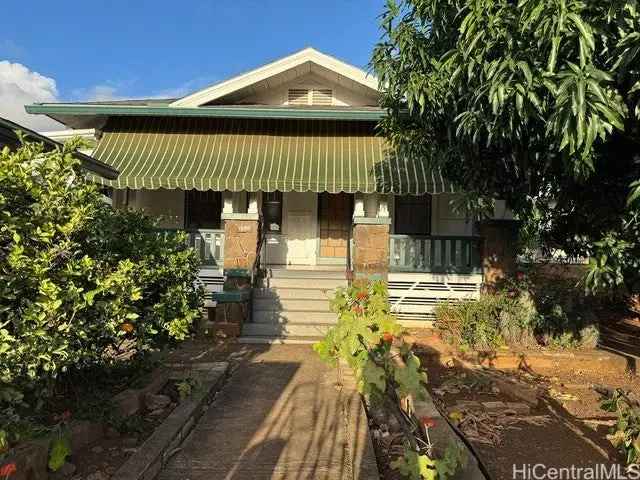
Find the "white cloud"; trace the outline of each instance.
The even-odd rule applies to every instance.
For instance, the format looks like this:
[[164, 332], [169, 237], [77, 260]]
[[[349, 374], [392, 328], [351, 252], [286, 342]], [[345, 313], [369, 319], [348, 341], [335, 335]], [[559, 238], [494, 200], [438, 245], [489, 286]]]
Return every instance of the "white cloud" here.
[[212, 83], [210, 78], [206, 77], [199, 77], [188, 81], [175, 88], [162, 89], [150, 92], [149, 94], [137, 95], [127, 95], [126, 92], [131, 90], [136, 83], [135, 79], [127, 81], [109, 81], [86, 88], [75, 89], [71, 93], [71, 97], [76, 101], [106, 101], [152, 99], [162, 99], [179, 98], [194, 92], [200, 89], [204, 86]]
[[[0, 62], [0, 116], [37, 131], [44, 131], [65, 129], [65, 126], [43, 115], [33, 115], [26, 113], [24, 106], [30, 104], [38, 102], [61, 102], [55, 80], [40, 74], [19, 63], [12, 63], [6, 60]], [[111, 101], [129, 99], [178, 98], [191, 93], [211, 83], [212, 78], [200, 77], [186, 82], [176, 88], [155, 91], [148, 95], [138, 96], [125, 95], [131, 90], [136, 80], [122, 81], [109, 81], [89, 87], [72, 90], [68, 100], [75, 101]]]
[[41, 115], [31, 115], [25, 112], [24, 105], [36, 102], [53, 102], [58, 101], [58, 93], [55, 80], [33, 71], [19, 63], [12, 63], [8, 61], [0, 61], [0, 116], [35, 130], [54, 130], [64, 128], [61, 124]]
[[190, 94], [214, 83], [215, 77], [198, 77], [183, 83], [179, 87], [162, 90], [156, 93], [153, 97], [162, 98], [180, 98]]
[[78, 88], [71, 91], [70, 97], [72, 101], [81, 102], [89, 102], [112, 101], [129, 99], [133, 98], [122, 93], [131, 89], [131, 86], [135, 84], [135, 80], [123, 81], [114, 81], [108, 80], [108, 81], [85, 88]]

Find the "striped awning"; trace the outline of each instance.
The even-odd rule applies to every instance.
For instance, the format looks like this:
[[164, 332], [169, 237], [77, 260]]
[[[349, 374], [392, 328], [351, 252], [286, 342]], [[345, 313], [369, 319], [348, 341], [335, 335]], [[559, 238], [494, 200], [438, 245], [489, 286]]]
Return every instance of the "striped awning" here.
[[408, 194], [439, 193], [451, 190], [440, 174], [430, 171], [423, 162], [399, 159], [393, 156], [384, 139], [375, 135], [375, 123], [366, 122], [323, 120], [247, 119], [148, 117], [111, 117], [93, 156], [121, 171], [118, 179], [113, 181], [98, 179], [101, 183], [118, 188], [147, 189], [170, 188], [224, 191], [290, 191], [387, 193]]

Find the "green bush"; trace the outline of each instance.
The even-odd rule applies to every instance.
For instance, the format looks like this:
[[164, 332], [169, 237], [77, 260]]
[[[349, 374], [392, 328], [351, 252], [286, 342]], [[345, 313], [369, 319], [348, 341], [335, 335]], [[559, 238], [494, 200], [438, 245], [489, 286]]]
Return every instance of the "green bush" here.
[[384, 282], [374, 282], [338, 290], [331, 304], [333, 309], [338, 315], [338, 322], [314, 348], [323, 360], [334, 366], [340, 361], [344, 361], [353, 370], [359, 389], [370, 406], [377, 406], [396, 419], [400, 428], [394, 452], [389, 452], [396, 458], [389, 464], [404, 478], [417, 479], [451, 479], [467, 461], [465, 452], [456, 441], [450, 442], [445, 449], [441, 447], [442, 455], [437, 459], [428, 432], [430, 417], [420, 419], [400, 408], [400, 403], [410, 404], [409, 398], [416, 400], [424, 399], [427, 395], [425, 387], [427, 378], [420, 365], [420, 360], [412, 351], [410, 346], [402, 340], [402, 328], [390, 312], [387, 287]]
[[455, 303], [447, 303], [436, 306], [436, 327], [447, 341], [456, 344], [460, 347], [483, 351], [491, 351], [505, 344], [530, 344], [534, 342], [531, 334], [535, 316], [532, 306], [526, 297], [517, 297], [513, 298], [503, 292], [495, 294], [482, 294], [478, 300]]
[[26, 144], [14, 153], [5, 148], [0, 153], [0, 406], [5, 410], [21, 406], [37, 407], [48, 398], [60, 376], [74, 370], [107, 364], [125, 347], [139, 353], [186, 337], [202, 303], [202, 292], [196, 285], [198, 260], [179, 235], [163, 237], [156, 234], [154, 222], [139, 213], [114, 210], [105, 203], [96, 185], [87, 181], [72, 153], [77, 144], [70, 144], [60, 151], [44, 152], [40, 145]]
[[465, 348], [489, 351], [504, 345], [519, 347], [547, 346], [559, 348], [592, 348], [597, 344], [599, 333], [595, 316], [592, 311], [594, 299], [585, 295], [584, 291], [577, 286], [573, 278], [545, 275], [534, 270], [530, 275], [519, 274], [517, 278], [506, 279], [495, 293], [483, 293], [478, 300], [451, 304], [441, 304], [436, 309], [436, 326], [445, 340]]
[[627, 393], [620, 389], [616, 389], [605, 398], [601, 405], [602, 409], [617, 415], [617, 423], [612, 427], [611, 432], [607, 437], [618, 450], [625, 456], [625, 460], [628, 465], [637, 465], [640, 461], [640, 406], [636, 400], [631, 399]]

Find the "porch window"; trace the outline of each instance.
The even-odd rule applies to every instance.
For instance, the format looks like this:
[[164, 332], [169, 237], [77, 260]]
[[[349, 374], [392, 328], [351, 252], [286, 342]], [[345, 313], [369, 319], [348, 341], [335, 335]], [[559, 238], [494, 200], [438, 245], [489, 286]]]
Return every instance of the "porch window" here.
[[185, 228], [190, 229], [220, 229], [221, 225], [221, 207], [222, 201], [220, 192], [190, 190], [185, 192]]
[[274, 233], [281, 233], [282, 229], [282, 192], [276, 191], [274, 192], [265, 192], [263, 199], [263, 213], [266, 231]]
[[417, 196], [410, 195], [406, 196], [395, 196], [394, 226], [394, 230], [396, 234], [412, 235], [430, 235], [431, 231], [431, 195], [427, 195]]

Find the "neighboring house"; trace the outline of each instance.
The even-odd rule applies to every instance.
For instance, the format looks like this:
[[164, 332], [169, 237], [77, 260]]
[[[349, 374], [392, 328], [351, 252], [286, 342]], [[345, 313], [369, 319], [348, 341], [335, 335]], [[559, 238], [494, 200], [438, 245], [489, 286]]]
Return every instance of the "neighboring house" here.
[[79, 151], [88, 155], [92, 154], [97, 144], [96, 131], [95, 129], [65, 129], [67, 130], [45, 131], [38, 132], [43, 136], [60, 143], [64, 143], [75, 138], [79, 138], [83, 140], [84, 144]]
[[[6, 119], [0, 117], [0, 150], [6, 146], [13, 150], [18, 148], [21, 142], [17, 132], [22, 132], [26, 140], [38, 143], [42, 143], [46, 151], [58, 148], [62, 148], [62, 143], [42, 133], [38, 133], [25, 127]], [[114, 168], [92, 157], [83, 151], [75, 154], [84, 169], [97, 175], [108, 181], [117, 179], [118, 175], [118, 171]], [[76, 135], [72, 135], [62, 139], [63, 142]]]
[[[452, 210], [453, 192], [438, 172], [430, 171], [421, 161], [396, 158], [383, 138], [376, 135], [376, 124], [386, 113], [378, 107], [378, 81], [362, 70], [309, 48], [179, 99], [83, 103], [38, 104], [27, 107], [28, 112], [44, 114], [74, 129], [95, 128], [100, 139], [93, 156], [121, 171], [118, 181], [102, 181], [113, 188], [114, 205], [134, 207], [164, 217], [163, 227], [187, 229], [207, 268], [202, 276], [210, 282], [219, 282], [222, 267], [252, 269], [257, 256], [269, 273], [268, 285], [276, 289], [257, 292], [254, 319], [263, 326], [245, 328], [250, 335], [285, 333], [303, 335], [315, 329], [292, 328], [297, 323], [330, 323], [325, 302], [316, 290], [345, 282], [345, 272], [352, 269], [356, 276], [382, 277], [388, 279], [392, 306], [402, 320], [430, 320], [438, 300], [476, 296], [482, 282], [481, 240], [472, 223]], [[510, 217], [502, 205], [500, 216]], [[271, 321], [280, 328], [264, 326]]]

